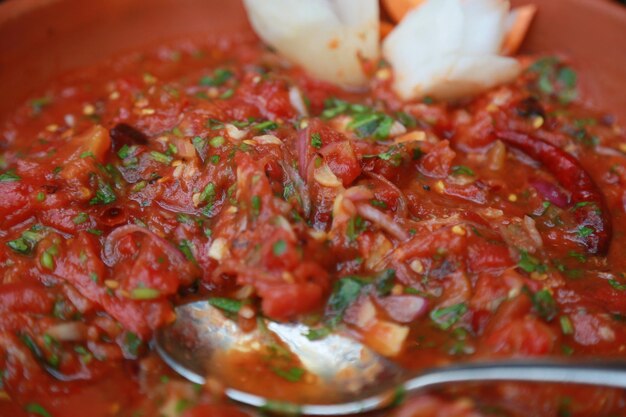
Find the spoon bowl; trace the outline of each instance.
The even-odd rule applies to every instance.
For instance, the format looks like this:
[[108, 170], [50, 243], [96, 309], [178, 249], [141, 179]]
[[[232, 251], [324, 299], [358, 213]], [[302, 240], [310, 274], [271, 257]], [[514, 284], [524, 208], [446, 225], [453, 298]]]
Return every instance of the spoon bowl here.
[[[220, 310], [205, 301], [197, 301], [177, 307], [177, 320], [172, 324], [159, 330], [155, 336], [155, 347], [165, 362], [181, 375], [193, 382], [203, 384], [210, 378], [216, 378], [226, 387], [225, 394], [234, 401], [279, 412], [296, 412], [308, 415], [348, 415], [387, 407], [393, 404], [404, 394], [452, 383], [478, 383], [492, 381], [511, 381], [573, 383], [626, 388], [626, 362], [587, 361], [565, 362], [561, 360], [478, 362], [465, 363], [415, 372], [403, 369], [347, 335], [336, 333], [319, 340], [311, 340], [306, 337], [309, 328], [301, 324], [281, 323], [260, 319], [257, 331], [244, 332]], [[279, 373], [286, 381], [274, 384], [255, 377], [253, 369], [272, 359], [272, 355], [288, 357], [299, 373]]]

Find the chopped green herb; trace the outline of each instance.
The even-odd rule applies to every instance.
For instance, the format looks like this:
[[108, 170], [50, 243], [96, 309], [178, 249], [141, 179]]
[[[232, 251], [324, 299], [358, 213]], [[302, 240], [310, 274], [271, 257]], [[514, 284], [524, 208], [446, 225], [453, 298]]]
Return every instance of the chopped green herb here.
[[399, 122], [403, 125], [408, 128], [415, 128], [417, 125], [417, 120], [412, 115], [405, 112], [398, 112], [395, 114]]
[[336, 282], [332, 293], [327, 304], [327, 314], [330, 318], [328, 322], [331, 327], [335, 327], [340, 323], [347, 308], [358, 298], [365, 283], [362, 281], [353, 277], [345, 277]]
[[38, 415], [42, 417], [53, 417], [51, 413], [47, 411], [44, 407], [37, 403], [32, 402], [25, 405], [24, 409], [25, 411], [32, 414]]
[[548, 289], [543, 289], [533, 294], [530, 291], [527, 287], [524, 287], [524, 291], [530, 296], [533, 306], [537, 313], [540, 317], [547, 321], [551, 321], [557, 314], [558, 310], [557, 305], [551, 293]]
[[387, 208], [387, 204], [383, 201], [374, 199], [370, 201], [370, 203], [372, 206], [379, 207], [385, 209]]
[[192, 143], [197, 152], [200, 156], [204, 155], [204, 152], [206, 148], [207, 143], [206, 139], [203, 138], [199, 136], [197, 136], [192, 139]]
[[131, 192], [138, 192], [142, 190], [147, 186], [147, 182], [145, 181], [139, 181], [132, 187]]
[[380, 296], [386, 296], [390, 294], [395, 282], [395, 278], [396, 274], [394, 269], [387, 269], [381, 272], [380, 272], [375, 281], [375, 286], [377, 291]]
[[360, 138], [371, 137], [377, 140], [385, 140], [389, 135], [394, 122], [394, 119], [386, 114], [363, 105], [349, 103], [340, 99], [332, 98], [325, 101], [325, 109], [320, 116], [324, 119], [330, 119], [342, 114], [349, 114], [352, 118], [347, 127], [355, 132]]
[[453, 326], [468, 310], [466, 303], [460, 303], [446, 307], [437, 309], [431, 311], [430, 316], [431, 320], [433, 320], [439, 328], [443, 330], [447, 330]]
[[379, 154], [367, 155], [363, 155], [363, 158], [378, 158], [382, 160], [387, 161], [392, 165], [396, 167], [400, 166], [402, 164], [403, 156], [402, 147], [399, 145], [394, 145], [389, 147], [387, 151]]
[[235, 314], [239, 312], [243, 305], [243, 302], [241, 301], [228, 298], [215, 297], [208, 300], [209, 304], [226, 312]]
[[274, 255], [277, 256], [281, 256], [286, 252], [287, 246], [287, 245], [285, 241], [286, 240], [280, 239], [274, 243], [272, 249]]
[[14, 240], [7, 242], [7, 245], [13, 250], [19, 253], [24, 254], [29, 254], [34, 248], [37, 243], [44, 237], [44, 233], [40, 233], [43, 229], [41, 225], [35, 225], [29, 229], [23, 232], [20, 237]]
[[251, 199], [251, 208], [252, 216], [256, 218], [259, 215], [261, 207], [261, 201], [260, 197], [255, 195]]
[[539, 260], [535, 257], [527, 253], [527, 251], [521, 250], [520, 253], [520, 259], [518, 263], [518, 267], [519, 267], [523, 270], [528, 273], [536, 272], [540, 273], [544, 273], [547, 271], [547, 267], [545, 265], [541, 264]]
[[586, 256], [584, 256], [584, 255], [574, 251], [570, 251], [568, 254], [568, 256], [577, 260], [582, 263], [585, 263], [587, 260]]
[[74, 351], [80, 355], [80, 361], [85, 364], [88, 364], [93, 359], [93, 355], [83, 346], [79, 346], [74, 347]]
[[11, 241], [7, 242], [7, 245], [13, 250], [19, 253], [24, 254], [28, 254], [32, 249], [31, 245], [22, 237]]
[[129, 355], [133, 357], [137, 357], [139, 352], [139, 348], [140, 348], [142, 344], [142, 340], [135, 333], [131, 332], [126, 332], [124, 339], [124, 349]]
[[319, 340], [324, 338], [328, 336], [332, 331], [331, 327], [325, 326], [321, 326], [323, 327], [315, 328], [310, 328], [305, 336], [310, 340]]
[[577, 231], [577, 236], [581, 238], [584, 238], [589, 236], [593, 234], [596, 231], [592, 228], [587, 226], [581, 226]]
[[278, 368], [272, 368], [272, 371], [277, 375], [286, 380], [290, 382], [296, 382], [300, 381], [302, 377], [305, 373], [304, 369], [296, 367], [292, 367], [287, 370], [285, 370]]
[[234, 94], [235, 93], [234, 89], [230, 88], [225, 91], [220, 95], [220, 99], [224, 99], [225, 100], [231, 98]]
[[302, 414], [301, 407], [296, 404], [291, 403], [282, 401], [272, 400], [266, 400], [265, 404], [259, 408], [264, 414], [269, 413], [273, 415], [275, 414], [289, 416], [298, 416]]
[[89, 216], [87, 213], [81, 212], [72, 219], [73, 223], [77, 225], [79, 225], [86, 222], [88, 219], [89, 221]]
[[104, 205], [112, 203], [116, 201], [116, 196], [111, 187], [106, 183], [102, 181], [99, 181], [99, 187], [96, 192], [96, 196], [89, 201], [90, 205], [102, 204]]
[[167, 145], [167, 149], [166, 154], [169, 156], [174, 155], [178, 153], [178, 149], [176, 145], [172, 143], [170, 143]]
[[322, 142], [321, 137], [319, 133], [313, 133], [311, 136], [311, 146], [317, 149], [319, 149], [321, 148], [323, 143]]
[[86, 158], [91, 157], [95, 158], [95, 156], [92, 151], [87, 151], [80, 154], [80, 158], [82, 159]]
[[10, 170], [2, 174], [0, 174], [0, 182], [15, 182], [21, 180], [21, 177], [16, 174], [14, 170]]
[[195, 258], [193, 254], [193, 243], [187, 240], [182, 240], [179, 245], [179, 248], [184, 255], [185, 255], [186, 259], [190, 261], [195, 262]]
[[272, 121], [268, 120], [267, 121], [261, 122], [253, 126], [253, 129], [260, 133], [264, 133], [268, 131], [274, 130], [278, 128], [278, 124]]
[[570, 68], [564, 65], [555, 57], [546, 57], [538, 60], [530, 66], [528, 71], [537, 74], [537, 78], [535, 88], [543, 94], [554, 97], [562, 104], [568, 104], [575, 100], [578, 96], [576, 73]]
[[220, 86], [233, 77], [234, 73], [227, 69], [216, 69], [211, 76], [205, 76], [200, 79], [199, 84], [202, 86]]
[[39, 202], [41, 202], [45, 201], [46, 197], [46, 194], [43, 192], [38, 192], [36, 196], [36, 200]]
[[357, 238], [366, 228], [363, 218], [357, 215], [357, 216], [351, 218], [348, 222], [346, 228], [346, 235], [350, 242], [354, 242]]
[[200, 195], [199, 198], [200, 201], [212, 205], [215, 199], [216, 195], [216, 188], [214, 183], [210, 182], [206, 186]]
[[176, 415], [181, 415], [186, 410], [190, 408], [193, 404], [190, 400], [184, 398], [180, 398], [176, 403], [174, 408]]
[[474, 176], [475, 172], [470, 168], [466, 166], [462, 165], [452, 166], [452, 174], [456, 176], [462, 176], [460, 175], [469, 176]]
[[626, 291], [626, 284], [619, 283], [617, 280], [613, 279], [609, 279], [608, 281], [611, 286], [615, 289], [621, 291]]
[[52, 102], [52, 98], [48, 96], [44, 96], [39, 98], [33, 99], [30, 103], [33, 114], [36, 115], [40, 114], [42, 112], [43, 108], [51, 104]]

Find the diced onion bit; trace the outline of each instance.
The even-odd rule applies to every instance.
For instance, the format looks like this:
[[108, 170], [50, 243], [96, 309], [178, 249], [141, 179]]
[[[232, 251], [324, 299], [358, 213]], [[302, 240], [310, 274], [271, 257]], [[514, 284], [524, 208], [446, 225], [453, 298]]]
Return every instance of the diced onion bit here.
[[84, 323], [80, 322], [68, 322], [54, 325], [50, 327], [46, 330], [46, 334], [56, 340], [61, 342], [70, 341], [80, 341], [84, 340], [87, 336], [87, 327]]
[[393, 357], [398, 355], [402, 350], [405, 341], [409, 332], [409, 328], [406, 326], [400, 325], [384, 320], [377, 320], [365, 333], [365, 341], [373, 350], [382, 355], [388, 357]]
[[314, 179], [320, 184], [326, 187], [333, 187], [331, 188], [339, 187], [342, 185], [341, 181], [337, 177], [331, 170], [327, 164], [323, 163], [320, 167], [316, 168], [314, 172]]
[[228, 252], [227, 242], [226, 239], [220, 237], [220, 238], [215, 239], [209, 248], [208, 256], [213, 259], [219, 261], [223, 259]]

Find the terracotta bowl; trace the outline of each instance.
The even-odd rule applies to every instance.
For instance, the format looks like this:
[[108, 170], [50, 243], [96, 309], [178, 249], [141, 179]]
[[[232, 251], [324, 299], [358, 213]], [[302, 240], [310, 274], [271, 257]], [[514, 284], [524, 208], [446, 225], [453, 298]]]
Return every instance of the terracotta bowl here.
[[[16, 103], [43, 88], [48, 80], [67, 70], [91, 64], [117, 53], [165, 40], [190, 35], [201, 35], [250, 31], [240, 1], [195, 0], [97, 0], [9, 0], [0, 6], [0, 116], [13, 108]], [[540, 11], [524, 46], [524, 53], [558, 53], [571, 59], [581, 75], [584, 98], [598, 108], [614, 114], [624, 123], [626, 119], [626, 96], [623, 89], [626, 82], [626, 9], [607, 0], [511, 0], [516, 5], [532, 2], [539, 6]]]

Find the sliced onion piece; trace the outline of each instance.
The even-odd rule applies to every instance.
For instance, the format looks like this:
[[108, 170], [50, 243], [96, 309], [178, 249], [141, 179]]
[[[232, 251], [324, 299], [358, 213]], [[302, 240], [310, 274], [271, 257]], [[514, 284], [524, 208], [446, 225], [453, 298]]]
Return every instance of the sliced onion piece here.
[[305, 68], [312, 76], [346, 87], [357, 87], [365, 85], [367, 80], [361, 65], [361, 58], [370, 59], [377, 59], [379, 54], [379, 9], [377, 0], [244, 0], [251, 24], [258, 35], [285, 57]]
[[410, 323], [427, 312], [428, 308], [427, 300], [422, 297], [411, 295], [392, 295], [378, 300], [379, 305], [381, 305], [390, 318], [400, 323]]
[[381, 211], [367, 204], [358, 204], [357, 209], [358, 213], [364, 218], [368, 220], [392, 236], [401, 241], [408, 240], [409, 234], [391, 218]]
[[120, 257], [117, 249], [117, 245], [120, 239], [130, 234], [136, 233], [145, 235], [146, 238], [150, 239], [151, 243], [156, 245], [166, 254], [173, 265], [184, 265], [187, 261], [183, 254], [178, 248], [168, 241], [146, 228], [136, 225], [126, 225], [117, 228], [110, 233], [105, 240], [103, 246], [103, 260], [107, 266], [111, 267], [117, 263]]
[[384, 39], [383, 46], [383, 55], [394, 69], [394, 90], [402, 98], [407, 100], [427, 96], [443, 99], [455, 99], [476, 94], [503, 83], [509, 82], [519, 74], [521, 67], [516, 59], [498, 56], [506, 30], [506, 21], [508, 14], [508, 2], [501, 0], [427, 0], [420, 6], [409, 12], [399, 25]]

